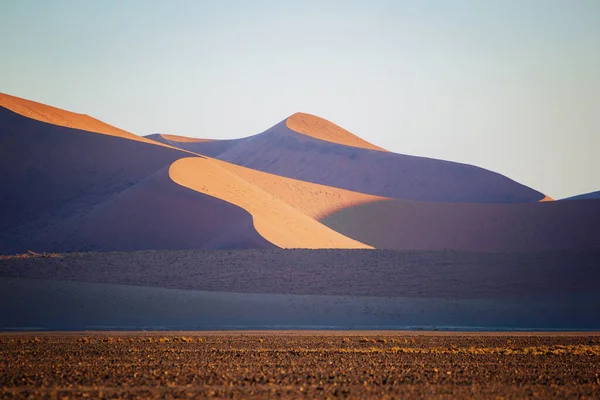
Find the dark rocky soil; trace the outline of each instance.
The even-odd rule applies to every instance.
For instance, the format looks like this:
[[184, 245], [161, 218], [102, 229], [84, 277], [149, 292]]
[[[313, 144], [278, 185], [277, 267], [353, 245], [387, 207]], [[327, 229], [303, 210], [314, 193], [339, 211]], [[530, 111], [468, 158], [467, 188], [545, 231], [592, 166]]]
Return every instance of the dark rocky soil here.
[[221, 333], [192, 332], [182, 333], [103, 333], [39, 334], [4, 334], [0, 336], [0, 398], [166, 398], [199, 397], [242, 398], [253, 397], [320, 398], [600, 398], [600, 337], [588, 334], [575, 335], [493, 334], [480, 335], [395, 332], [357, 332]]

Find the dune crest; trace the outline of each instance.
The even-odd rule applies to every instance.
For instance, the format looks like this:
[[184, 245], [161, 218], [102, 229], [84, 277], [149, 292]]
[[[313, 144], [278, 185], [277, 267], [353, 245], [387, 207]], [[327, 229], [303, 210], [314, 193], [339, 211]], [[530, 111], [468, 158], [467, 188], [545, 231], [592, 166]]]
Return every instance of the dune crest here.
[[304, 113], [295, 113], [286, 120], [286, 126], [293, 131], [321, 140], [348, 146], [387, 152], [386, 150], [370, 143], [329, 121], [319, 117]]
[[123, 138], [168, 147], [172, 147], [134, 134], [110, 125], [87, 115], [76, 113], [55, 107], [17, 97], [0, 92], [0, 106], [25, 117], [54, 125], [55, 125]]
[[255, 228], [265, 239], [277, 246], [285, 248], [373, 248], [360, 242], [349, 238], [325, 226], [273, 195], [263, 190], [240, 176], [232, 169], [224, 167], [224, 163], [208, 158], [191, 157], [177, 160], [169, 167], [169, 175], [174, 182], [189, 189], [221, 199], [245, 209], [252, 215]]

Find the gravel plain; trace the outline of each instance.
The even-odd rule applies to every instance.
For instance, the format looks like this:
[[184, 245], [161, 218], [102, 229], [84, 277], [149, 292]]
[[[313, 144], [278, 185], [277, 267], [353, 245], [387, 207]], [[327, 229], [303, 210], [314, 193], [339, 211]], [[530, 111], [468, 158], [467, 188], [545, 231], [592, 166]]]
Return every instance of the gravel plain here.
[[191, 397], [238, 398], [498, 398], [600, 398], [600, 335], [593, 333], [525, 333], [478, 334], [439, 332], [295, 332], [122, 332], [10, 333], [0, 334], [0, 398], [187, 398]]

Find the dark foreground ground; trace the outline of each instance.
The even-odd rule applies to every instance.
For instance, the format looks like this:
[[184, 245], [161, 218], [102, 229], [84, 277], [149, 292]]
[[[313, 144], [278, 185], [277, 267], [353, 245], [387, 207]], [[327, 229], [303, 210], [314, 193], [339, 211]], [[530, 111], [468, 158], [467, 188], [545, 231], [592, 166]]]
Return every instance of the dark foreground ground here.
[[395, 332], [258, 332], [218, 333], [196, 332], [174, 333], [105, 333], [38, 334], [1, 334], [0, 339], [0, 398], [164, 398], [199, 397], [244, 398], [250, 397], [319, 398], [600, 398], [600, 336], [593, 334], [471, 334]]

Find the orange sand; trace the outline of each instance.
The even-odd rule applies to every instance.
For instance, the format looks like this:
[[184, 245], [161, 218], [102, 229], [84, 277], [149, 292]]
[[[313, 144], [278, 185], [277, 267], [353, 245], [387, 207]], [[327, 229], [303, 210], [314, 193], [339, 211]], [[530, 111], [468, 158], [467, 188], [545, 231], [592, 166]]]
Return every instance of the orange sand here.
[[[310, 184], [256, 171], [230, 165], [224, 162], [208, 158], [192, 157], [177, 160], [170, 166], [169, 175], [174, 182], [191, 189], [226, 201], [243, 208], [253, 216], [255, 229], [266, 239], [277, 246], [285, 248], [373, 248], [362, 243], [344, 236], [308, 216], [331, 212], [342, 204], [348, 204], [359, 199], [367, 201], [368, 197], [363, 197], [359, 194], [336, 194], [333, 188], [313, 188], [300, 199], [294, 199], [298, 189], [307, 188]], [[330, 189], [327, 195], [321, 196], [319, 190], [326, 192]], [[286, 200], [299, 207], [299, 209], [289, 204]]]
[[543, 199], [539, 200], [539, 202], [544, 202], [555, 201], [554, 199], [546, 195], [545, 196]]
[[50, 124], [113, 136], [173, 148], [173, 147], [144, 138], [110, 125], [84, 114], [80, 114], [28, 100], [2, 93], [0, 93], [0, 106], [26, 117]]
[[321, 140], [334, 143], [355, 147], [381, 151], [388, 151], [364, 140], [344, 129], [327, 120], [305, 113], [297, 113], [286, 119], [286, 126], [293, 131]]

